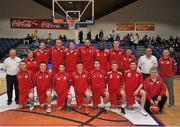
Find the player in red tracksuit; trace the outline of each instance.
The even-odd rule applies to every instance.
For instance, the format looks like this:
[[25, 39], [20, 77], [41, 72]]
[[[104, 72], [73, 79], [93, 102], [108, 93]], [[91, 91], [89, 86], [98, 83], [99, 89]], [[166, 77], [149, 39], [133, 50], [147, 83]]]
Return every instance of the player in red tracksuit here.
[[84, 45], [86, 45], [79, 48], [80, 53], [80, 57], [83, 63], [83, 65], [86, 71], [91, 72], [89, 71], [93, 70], [94, 66], [92, 65], [94, 65], [95, 53], [96, 50], [94, 46], [90, 46], [91, 44], [90, 40], [85, 40]]
[[64, 63], [65, 59], [65, 52], [64, 54], [65, 49], [63, 45], [62, 47], [62, 40], [58, 39], [59, 40], [56, 40], [55, 46], [51, 47], [49, 50], [50, 55], [52, 59], [52, 76], [54, 77], [57, 72], [58, 74], [59, 69], [59, 65], [62, 63]]
[[112, 62], [111, 69], [112, 67], [112, 71], [110, 71], [107, 73], [107, 77], [108, 89], [110, 95], [110, 99], [111, 107], [114, 108], [119, 106], [121, 102], [121, 113], [124, 114], [125, 114], [125, 100], [126, 100], [125, 96], [125, 92], [122, 82], [123, 78], [123, 74], [122, 73], [118, 71], [118, 64], [116, 62]]
[[101, 63], [101, 64], [100, 68], [105, 71], [108, 72], [109, 68], [108, 66], [109, 56], [109, 50], [108, 49], [104, 49], [104, 42], [100, 42], [99, 45], [99, 50], [96, 50], [95, 55], [95, 59], [100, 61]]
[[150, 75], [149, 77], [145, 79], [144, 84], [144, 88], [146, 92], [147, 96], [147, 97], [145, 105], [145, 110], [150, 113], [150, 106], [154, 104], [157, 104], [160, 110], [159, 109], [159, 113], [160, 111], [161, 113], [164, 106], [165, 102], [166, 104], [167, 97], [165, 93], [166, 93], [166, 87], [163, 80], [159, 75], [158, 77], [158, 72], [156, 67], [152, 67], [150, 70]]
[[20, 64], [20, 71], [17, 73], [17, 77], [19, 85], [19, 107], [22, 108], [26, 105], [29, 100], [30, 108], [30, 110], [33, 110], [34, 108], [34, 103], [33, 105], [34, 100], [34, 96], [33, 89], [34, 86], [33, 81], [33, 74], [32, 72], [27, 70], [26, 68], [26, 64], [25, 61], [21, 61]]
[[48, 72], [46, 68], [47, 68], [47, 66], [45, 62], [41, 62], [39, 66], [40, 66], [40, 71], [35, 74], [34, 79], [35, 83], [37, 87], [38, 101], [39, 99], [40, 106], [41, 108], [45, 108], [46, 104], [47, 101], [47, 113], [50, 113], [51, 111], [51, 101], [52, 85], [52, 77], [50, 72]]
[[49, 56], [49, 52], [50, 51], [46, 50], [46, 47], [45, 42], [41, 41], [43, 42], [40, 42], [39, 47], [39, 49], [37, 49], [34, 51], [34, 55], [37, 63], [38, 63], [38, 67], [39, 65], [43, 60], [45, 62], [47, 66], [47, 70], [48, 70]]
[[175, 59], [171, 57], [170, 58], [170, 53], [169, 49], [165, 48], [164, 50], [163, 48], [163, 56], [158, 60], [158, 64], [160, 73], [160, 75], [163, 79], [165, 83], [165, 84], [167, 87], [169, 95], [169, 107], [173, 107], [175, 106], [174, 91], [174, 75], [176, 74], [177, 70], [177, 63]]
[[70, 48], [66, 49], [65, 54], [66, 61], [65, 59], [66, 66], [66, 71], [67, 73], [71, 73], [75, 71], [76, 71], [76, 67], [80, 54], [79, 56], [79, 51], [75, 49], [75, 43], [72, 41], [70, 41], [69, 43], [69, 47]]
[[[104, 108], [104, 104], [106, 104], [109, 100], [109, 94], [107, 89], [106, 91], [106, 72], [100, 69], [100, 62], [99, 60], [95, 60], [94, 65], [95, 69], [90, 72], [91, 80], [91, 86], [92, 96], [93, 102], [93, 106], [95, 109], [99, 106], [102, 112], [107, 113], [106, 109]], [[101, 97], [103, 97], [103, 102], [101, 102]]]
[[118, 40], [115, 40], [113, 44], [113, 49], [112, 47], [109, 51], [110, 58], [108, 59], [110, 59], [110, 63], [114, 61], [116, 61], [118, 64], [118, 69], [121, 70], [122, 70], [122, 58], [124, 54], [124, 49], [123, 49], [119, 47], [120, 43]]
[[127, 48], [126, 50], [126, 54], [122, 57], [122, 69], [124, 73], [125, 71], [130, 69], [130, 62], [132, 61], [136, 61], [136, 59], [134, 55], [133, 56], [131, 48]]
[[71, 111], [71, 105], [72, 97], [70, 91], [70, 75], [67, 73], [65, 73], [65, 65], [61, 64], [60, 64], [59, 68], [59, 72], [56, 74], [54, 78], [55, 78], [54, 81], [54, 86], [57, 96], [57, 105], [59, 110], [61, 110], [65, 105], [67, 109], [69, 111]]
[[131, 111], [133, 108], [133, 104], [135, 104], [135, 98], [136, 96], [140, 96], [141, 102], [141, 107], [140, 112], [145, 116], [147, 116], [147, 114], [144, 110], [144, 107], [146, 99], [146, 92], [142, 89], [143, 87], [143, 80], [142, 73], [137, 71], [137, 65], [135, 61], [132, 61], [130, 64], [130, 70], [125, 71], [124, 74], [123, 80], [125, 85], [126, 98], [128, 107]]
[[38, 64], [35, 58], [34, 57], [33, 51], [29, 50], [27, 53], [27, 58], [24, 59], [25, 63], [26, 61], [26, 66], [27, 70], [29, 70], [33, 72], [34, 73], [36, 73], [38, 70]]
[[73, 86], [75, 91], [75, 96], [77, 105], [80, 110], [82, 106], [86, 107], [84, 109], [85, 113], [89, 114], [90, 110], [88, 106], [89, 103], [91, 99], [90, 94], [89, 83], [90, 85], [90, 77], [88, 72], [83, 69], [83, 64], [82, 62], [78, 62], [76, 68], [77, 66], [77, 70], [76, 71], [72, 73], [71, 80]]

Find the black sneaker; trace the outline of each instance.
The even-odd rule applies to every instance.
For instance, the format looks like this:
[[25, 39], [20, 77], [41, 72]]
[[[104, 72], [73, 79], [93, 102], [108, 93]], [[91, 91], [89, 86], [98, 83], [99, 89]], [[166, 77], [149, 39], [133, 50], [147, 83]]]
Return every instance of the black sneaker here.
[[122, 108], [121, 106], [121, 114], [125, 115], [125, 108]]
[[67, 111], [70, 112], [72, 111], [72, 107], [68, 106], [67, 107]]
[[7, 105], [11, 105], [12, 103], [12, 101], [8, 101], [7, 104]]
[[19, 101], [16, 101], [16, 104], [19, 104]]
[[100, 108], [101, 112], [107, 114], [107, 110], [104, 108]]

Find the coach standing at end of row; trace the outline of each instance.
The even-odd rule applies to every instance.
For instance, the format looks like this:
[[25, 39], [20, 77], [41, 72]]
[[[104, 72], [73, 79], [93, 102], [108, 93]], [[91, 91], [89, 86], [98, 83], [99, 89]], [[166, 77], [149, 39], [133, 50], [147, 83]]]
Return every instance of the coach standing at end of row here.
[[21, 60], [20, 58], [16, 56], [16, 51], [15, 49], [11, 49], [9, 52], [9, 57], [4, 60], [3, 67], [5, 70], [7, 75], [6, 75], [7, 91], [8, 100], [7, 101], [7, 105], [9, 105], [12, 103], [13, 89], [13, 85], [15, 89], [15, 98], [16, 104], [19, 104], [19, 94], [18, 81], [16, 75], [19, 70], [19, 65]]

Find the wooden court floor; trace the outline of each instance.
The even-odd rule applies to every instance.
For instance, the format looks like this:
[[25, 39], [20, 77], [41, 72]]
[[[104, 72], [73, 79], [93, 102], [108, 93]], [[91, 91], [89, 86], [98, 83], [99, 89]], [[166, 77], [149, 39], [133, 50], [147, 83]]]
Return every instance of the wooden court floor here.
[[[165, 106], [163, 114], [160, 114], [154, 115], [155, 118], [161, 121], [164, 125], [170, 126], [174, 125], [172, 126], [177, 126], [179, 125], [180, 127], [180, 119], [179, 121], [180, 115], [180, 78], [175, 78], [174, 80], [174, 84], [175, 96], [176, 106], [172, 108], [169, 108], [168, 103], [169, 100], [167, 100], [167, 102]], [[2, 93], [6, 92], [6, 86], [5, 79], [0, 79], [0, 93]], [[167, 95], [168, 97], [168, 92]]]

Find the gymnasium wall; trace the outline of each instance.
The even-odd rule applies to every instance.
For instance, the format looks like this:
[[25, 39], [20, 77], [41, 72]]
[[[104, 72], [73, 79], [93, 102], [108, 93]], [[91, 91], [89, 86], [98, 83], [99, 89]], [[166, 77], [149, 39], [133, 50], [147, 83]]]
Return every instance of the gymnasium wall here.
[[[162, 38], [167, 38], [171, 35], [180, 35], [180, 9], [178, 5], [180, 5], [180, 0], [139, 0], [131, 4], [112, 13], [101, 18], [96, 20], [96, 24], [87, 28], [83, 29], [85, 34], [91, 28], [93, 38], [98, 32], [99, 34], [100, 29], [103, 29], [106, 36], [113, 30], [111, 29], [116, 29], [116, 24], [122, 22], [134, 22], [132, 23], [141, 22], [152, 22], [156, 24], [155, 31], [149, 32], [138, 32], [141, 37], [145, 34], [147, 34], [150, 36], [156, 36], [158, 33]], [[50, 19], [52, 15], [52, 11], [46, 8], [31, 0], [0, 0], [0, 37], [6, 38], [9, 37], [20, 38], [24, 37], [29, 33], [31, 34], [35, 29], [24, 30], [26, 29], [10, 29], [10, 18], [16, 17], [21, 18], [37, 18]], [[38, 29], [39, 37], [43, 38], [47, 38], [48, 33], [51, 32], [53, 38], [57, 38], [61, 34], [66, 34], [68, 38], [74, 38], [74, 30], [42, 30]], [[119, 32], [122, 38], [128, 32]], [[136, 33], [136, 31], [127, 31], [130, 32]]]

